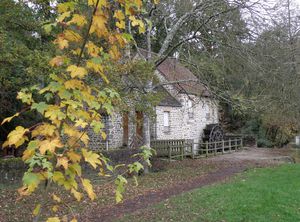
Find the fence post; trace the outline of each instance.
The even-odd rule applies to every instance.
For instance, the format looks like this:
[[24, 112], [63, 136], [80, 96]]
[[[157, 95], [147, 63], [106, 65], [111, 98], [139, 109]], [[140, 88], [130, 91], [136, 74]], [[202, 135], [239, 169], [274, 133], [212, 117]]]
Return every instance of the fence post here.
[[171, 146], [169, 144], [168, 148], [169, 158], [170, 163], [171, 161]]
[[192, 159], [194, 159], [194, 143], [191, 143], [191, 149], [192, 155]]
[[224, 148], [225, 144], [224, 140], [222, 140], [222, 154], [224, 154]]
[[185, 159], [184, 158], [184, 147], [183, 144], [180, 148], [181, 156], [181, 160]]
[[216, 157], [217, 153], [217, 144], [218, 143], [214, 142], [214, 154]]
[[229, 153], [231, 153], [231, 139], [229, 139]]
[[241, 148], [243, 151], [243, 138], [241, 138]]
[[206, 153], [206, 157], [208, 157], [208, 142], [206, 141], [205, 145]]

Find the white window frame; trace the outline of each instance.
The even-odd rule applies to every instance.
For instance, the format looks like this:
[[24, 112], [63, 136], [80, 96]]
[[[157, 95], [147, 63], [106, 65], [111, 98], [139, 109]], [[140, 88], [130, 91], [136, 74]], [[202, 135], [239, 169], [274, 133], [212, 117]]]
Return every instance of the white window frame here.
[[189, 99], [187, 103], [188, 111], [188, 117], [191, 119], [195, 118], [194, 117], [194, 113], [193, 104], [192, 100]]
[[170, 132], [170, 112], [168, 111], [164, 111], [163, 114], [163, 131], [166, 132]]
[[206, 114], [206, 120], [209, 121], [211, 120], [211, 114], [212, 113], [208, 112]]

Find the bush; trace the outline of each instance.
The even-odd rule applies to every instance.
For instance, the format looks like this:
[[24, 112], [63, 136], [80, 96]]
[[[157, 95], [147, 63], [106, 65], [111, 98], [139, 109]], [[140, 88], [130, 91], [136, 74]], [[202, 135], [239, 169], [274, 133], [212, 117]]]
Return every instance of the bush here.
[[259, 138], [257, 141], [257, 146], [260, 147], [266, 147], [270, 148], [274, 146], [274, 144], [272, 142], [265, 138]]

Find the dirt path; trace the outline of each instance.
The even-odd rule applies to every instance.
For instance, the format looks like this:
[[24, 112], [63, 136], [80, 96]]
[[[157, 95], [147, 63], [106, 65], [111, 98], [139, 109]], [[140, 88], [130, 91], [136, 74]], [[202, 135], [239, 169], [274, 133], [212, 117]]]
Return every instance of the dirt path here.
[[[223, 181], [238, 173], [242, 172], [250, 168], [259, 167], [264, 167], [292, 160], [291, 158], [279, 151], [267, 149], [248, 149], [250, 150], [241, 151], [236, 153], [213, 157], [209, 160], [210, 164], [214, 164], [218, 166], [216, 171], [210, 173], [205, 175], [193, 178], [187, 181], [179, 181], [176, 185], [165, 187], [159, 190], [149, 192], [143, 195], [130, 199], [125, 200], [122, 204], [101, 208], [94, 208], [89, 212], [85, 212], [84, 216], [78, 220], [81, 221], [112, 221], [122, 217], [126, 214], [134, 212], [141, 209], [144, 209], [154, 204], [158, 203], [175, 195], [197, 188]], [[195, 161], [194, 159], [189, 161]]]

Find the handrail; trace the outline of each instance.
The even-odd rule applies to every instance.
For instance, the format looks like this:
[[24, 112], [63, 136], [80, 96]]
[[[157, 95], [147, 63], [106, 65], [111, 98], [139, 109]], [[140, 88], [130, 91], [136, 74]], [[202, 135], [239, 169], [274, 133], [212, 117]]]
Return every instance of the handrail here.
[[184, 156], [191, 156], [192, 158], [203, 155], [207, 157], [211, 154], [216, 155], [219, 153], [223, 154], [241, 149], [243, 148], [243, 138], [232, 139], [226, 140], [201, 143], [195, 143], [190, 140], [179, 139], [173, 140], [157, 140], [151, 141], [151, 147], [157, 151], [158, 156], [168, 156], [169, 161], [170, 160], [178, 157], [182, 160]]

